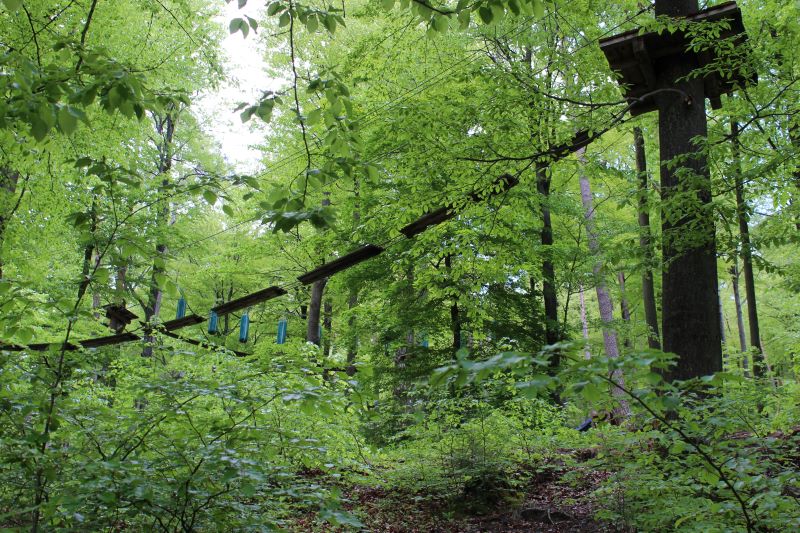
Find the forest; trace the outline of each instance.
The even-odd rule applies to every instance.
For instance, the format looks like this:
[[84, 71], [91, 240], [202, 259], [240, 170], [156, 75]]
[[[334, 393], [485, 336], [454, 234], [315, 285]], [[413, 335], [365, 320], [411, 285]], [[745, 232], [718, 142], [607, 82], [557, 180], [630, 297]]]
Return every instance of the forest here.
[[[0, 0], [0, 478], [0, 527], [3, 531], [572, 532], [616, 531], [779, 532], [800, 530], [800, 6], [798, 0], [224, 0]], [[249, 72], [270, 80], [249, 93], [238, 82]]]

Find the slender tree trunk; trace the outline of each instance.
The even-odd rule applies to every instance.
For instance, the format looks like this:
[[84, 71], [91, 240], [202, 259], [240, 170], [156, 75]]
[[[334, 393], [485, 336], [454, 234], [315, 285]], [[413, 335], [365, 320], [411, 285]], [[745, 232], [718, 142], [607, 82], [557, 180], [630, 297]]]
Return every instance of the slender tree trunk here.
[[731, 129], [734, 151], [736, 201], [737, 207], [737, 217], [740, 235], [742, 266], [744, 277], [750, 339], [750, 345], [753, 352], [753, 372], [756, 377], [762, 377], [764, 373], [764, 358], [761, 346], [760, 330], [758, 317], [752, 257], [752, 248], [749, 231], [749, 211], [744, 195], [744, 186], [742, 174], [739, 144], [739, 127], [736, 122], [732, 122]]
[[[326, 278], [313, 283], [308, 313], [307, 330], [306, 340], [318, 346], [321, 346], [320, 332], [321, 312], [323, 304], [324, 290], [328, 280]], [[330, 193], [324, 190], [321, 203], [322, 207], [331, 205], [330, 198]]]
[[[698, 64], [693, 55], [680, 53], [655, 60], [656, 88], [670, 89], [654, 96], [659, 113], [659, 126], [661, 173], [663, 255], [664, 269], [662, 275], [662, 329], [664, 350], [678, 354], [677, 363], [666, 375], [667, 380], [688, 379], [711, 374], [722, 369], [722, 356], [720, 333], [718, 326], [718, 285], [714, 220], [711, 209], [711, 181], [705, 153], [693, 140], [708, 137], [703, 78], [689, 76]], [[697, 0], [655, 0], [655, 15], [682, 16], [697, 12]], [[672, 164], [677, 157], [682, 158], [679, 166]]]
[[[461, 347], [462, 326], [461, 321], [460, 312], [457, 299], [453, 298], [450, 307], [450, 315], [452, 338], [452, 343], [453, 353], [457, 352]], [[444, 261], [451, 283], [456, 284], [451, 275], [452, 267], [452, 254], [446, 254]]]
[[2, 254], [2, 248], [5, 238], [6, 229], [11, 211], [12, 198], [16, 194], [16, 190], [19, 179], [19, 173], [3, 167], [0, 170], [0, 280], [3, 276], [3, 268], [4, 262]]
[[626, 279], [623, 272], [618, 272], [618, 280], [620, 288], [620, 299], [621, 315], [628, 332], [624, 337], [623, 344], [626, 348], [631, 348], [632, 345], [630, 333], [631, 329], [631, 315], [627, 297], [626, 299], [625, 284]]
[[327, 282], [327, 277], [313, 283], [312, 285], [310, 302], [308, 308], [308, 314], [306, 340], [318, 346], [321, 344], [320, 333], [320, 322], [323, 296], [325, 287]]
[[357, 288], [353, 286], [350, 290], [348, 301], [348, 308], [350, 313], [348, 319], [348, 327], [350, 334], [350, 338], [347, 349], [347, 366], [346, 370], [347, 374], [351, 376], [355, 374], [356, 370], [355, 363], [357, 355], [358, 345], [357, 319], [354, 310], [358, 303], [358, 292]]
[[[348, 375], [353, 376], [356, 372], [355, 362], [357, 355], [359, 338], [357, 328], [357, 318], [354, 310], [358, 303], [358, 287], [354, 284], [350, 286], [348, 301], [348, 308], [350, 313], [348, 319], [348, 327], [350, 334], [350, 338], [347, 349], [347, 367], [346, 371]], [[353, 218], [354, 226], [358, 225], [360, 221], [360, 181], [356, 177], [354, 180], [354, 195], [356, 204], [356, 208], [353, 213]]]
[[741, 300], [739, 285], [739, 273], [735, 256], [734, 259], [734, 263], [730, 268], [731, 281], [734, 298], [735, 307], [737, 319], [738, 336], [740, 345], [740, 350], [743, 354], [747, 352], [747, 345]]
[[[613, 305], [605, 279], [598, 236], [595, 228], [593, 199], [590, 184], [584, 168], [580, 175], [580, 186], [582, 202], [584, 209], [588, 243], [590, 252], [596, 258], [593, 267], [593, 274], [598, 302], [599, 311], [603, 325], [604, 348], [607, 358], [612, 359], [619, 357], [619, 352], [617, 336], [613, 326]], [[618, 400], [619, 407], [614, 411], [618, 418], [628, 416], [630, 411], [622, 388], [614, 387], [612, 391], [613, 396]], [[613, 374], [613, 379], [620, 387], [624, 387], [624, 378], [620, 370], [616, 370]], [[581, 163], [585, 168], [585, 148], [577, 152]]]
[[591, 352], [589, 342], [588, 322], [584, 291], [582, 282], [579, 287], [580, 316], [582, 327], [582, 333], [585, 343], [585, 359], [591, 359]]
[[[540, 195], [542, 226], [540, 236], [542, 248], [542, 289], [545, 312], [545, 336], [546, 344], [550, 345], [555, 344], [561, 340], [558, 317], [558, 305], [555, 281], [555, 271], [553, 259], [553, 234], [549, 202], [550, 198], [550, 176], [548, 166], [544, 163], [538, 163], [536, 168], [537, 186], [537, 191]], [[551, 360], [551, 367], [558, 367], [560, 362], [558, 354], [554, 354]]]
[[[796, 124], [789, 127], [789, 136], [793, 146], [796, 150], [800, 150], [800, 124]], [[796, 162], [793, 173], [793, 179], [796, 190], [795, 193], [797, 194], [796, 198], [800, 199], [800, 162]], [[800, 213], [795, 213], [796, 219], [795, 226], [798, 231], [800, 231]], [[800, 205], [794, 206], [800, 211]], [[798, 203], [796, 199], [794, 203]]]
[[[722, 345], [725, 346], [726, 342], [725, 323], [725, 319], [723, 303], [722, 298], [720, 292], [719, 305], [720, 331]], [[729, 367], [728, 354], [728, 350], [723, 350], [723, 371], [727, 371]]]
[[[159, 195], [164, 195], [170, 183], [169, 175], [173, 161], [172, 147], [175, 128], [175, 121], [170, 111], [162, 118], [156, 118], [156, 129], [161, 137], [161, 143], [159, 147], [159, 154], [158, 171], [162, 179]], [[167, 247], [163, 240], [156, 245], [156, 258], [153, 263], [147, 303], [144, 310], [145, 315], [144, 320], [146, 324], [150, 324], [151, 320], [159, 316], [163, 295], [158, 283], [158, 278], [165, 273], [164, 263], [166, 259]], [[161, 231], [168, 223], [170, 204], [168, 200], [162, 198], [162, 203], [157, 210], [156, 219], [157, 231]], [[149, 357], [153, 356], [153, 349], [154, 337], [149, 334], [145, 334], [143, 341], [142, 357]], [[164, 236], [159, 236], [162, 240]]]
[[324, 335], [322, 340], [324, 345], [323, 352], [326, 354], [330, 354], [332, 347], [332, 313], [333, 311], [330, 299], [325, 299], [323, 307], [323, 325]]
[[644, 266], [642, 274], [642, 297], [646, 323], [648, 330], [648, 346], [653, 349], [661, 349], [653, 276], [653, 268], [655, 261], [655, 256], [650, 227], [650, 208], [648, 198], [648, 178], [644, 138], [640, 128], [636, 127], [633, 131], [638, 181], [638, 221], [640, 229], [640, 246], [643, 252]]

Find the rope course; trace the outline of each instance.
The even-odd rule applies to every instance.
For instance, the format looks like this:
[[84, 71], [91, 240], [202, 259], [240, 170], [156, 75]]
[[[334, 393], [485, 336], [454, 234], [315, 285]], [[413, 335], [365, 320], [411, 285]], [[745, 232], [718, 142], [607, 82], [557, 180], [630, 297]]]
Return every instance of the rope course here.
[[[377, 256], [405, 238], [410, 239], [454, 217], [468, 204], [479, 204], [508, 191], [519, 183], [519, 178], [510, 174], [503, 174], [495, 180], [488, 191], [475, 191], [465, 196], [462, 202], [453, 202], [428, 212], [399, 230], [402, 236], [381, 244], [366, 244], [347, 254], [298, 276], [296, 282], [288, 284], [283, 287], [274, 286], [263, 289], [217, 306], [210, 310], [209, 333], [216, 333], [219, 317], [287, 294], [291, 289], [327, 278]], [[522, 158], [501, 158], [506, 161], [535, 159], [553, 164], [591, 143], [620, 122], [622, 115], [651, 94], [627, 99], [632, 101], [607, 127], [597, 131], [581, 130], [568, 141], [550, 147], [538, 153]], [[142, 340], [133, 332], [119, 332], [114, 335], [82, 340], [76, 344], [59, 342], [32, 344], [27, 346], [13, 345], [1, 345], [0, 349], [10, 351], [47, 351], [54, 348], [69, 350], [96, 348]], [[157, 332], [189, 344], [214, 349], [221, 348], [213, 343], [200, 341], [179, 335], [175, 331], [205, 322], [206, 318], [196, 314], [184, 316], [186, 305], [184, 298], [176, 319], [157, 325], [142, 324], [137, 330], [142, 329], [147, 335]], [[479, 57], [479, 50], [469, 60], [457, 62], [438, 74], [422, 81], [396, 98], [369, 111], [365, 117], [390, 109], [406, 97], [421, 93], [429, 87], [441, 76], [457, 66], [470, 64]], [[256, 216], [175, 250], [180, 251], [194, 244], [232, 230], [261, 218]], [[302, 154], [301, 150], [271, 164], [270, 172], [283, 168]], [[640, 10], [605, 32], [601, 36], [609, 34], [649, 9], [649, 7]], [[523, 31], [530, 17], [500, 37], [514, 37]], [[249, 315], [245, 312], [240, 328], [240, 339], [247, 339]], [[286, 341], [286, 319], [279, 321], [278, 344]], [[574, 50], [573, 55], [593, 42], [588, 42]], [[250, 354], [230, 349], [236, 355], [245, 356]], [[370, 118], [364, 125], [374, 122], [378, 118]], [[544, 68], [533, 75], [543, 73]], [[555, 15], [554, 10], [547, 17]], [[492, 161], [478, 160], [484, 162], [500, 162]]]
[[[401, 240], [395, 238], [382, 245], [367, 244], [347, 254], [298, 276], [298, 282], [283, 287], [273, 286], [247, 295], [212, 308], [209, 325], [209, 333], [216, 333], [217, 323], [219, 317], [286, 294], [297, 284], [307, 285], [321, 279], [327, 278], [377, 256]], [[459, 207], [453, 203], [425, 214], [416, 220], [399, 230], [406, 239], [410, 239], [423, 232], [454, 217], [459, 211]], [[586, 146], [599, 137], [601, 133], [590, 135], [588, 131], [581, 131], [569, 141], [543, 151], [541, 157], [549, 159], [551, 165]], [[168, 336], [199, 346], [214, 346], [213, 343], [205, 343], [177, 335], [173, 331], [204, 322], [207, 319], [195, 314], [166, 322], [156, 327], [142, 325], [145, 330], [159, 331]], [[508, 191], [519, 183], [518, 178], [505, 173], [497, 179], [490, 190], [486, 192], [474, 192], [466, 196], [464, 204], [475, 204], [484, 202], [497, 195]], [[141, 340], [135, 333], [129, 332], [110, 336], [78, 341], [83, 348], [93, 348]], [[29, 350], [36, 351], [47, 351], [53, 346], [61, 346], [60, 342], [26, 346], [10, 345], [3, 346], [2, 350], [17, 351]], [[74, 350], [79, 347], [68, 344], [67, 349]], [[239, 355], [248, 355], [241, 352], [233, 351]]]

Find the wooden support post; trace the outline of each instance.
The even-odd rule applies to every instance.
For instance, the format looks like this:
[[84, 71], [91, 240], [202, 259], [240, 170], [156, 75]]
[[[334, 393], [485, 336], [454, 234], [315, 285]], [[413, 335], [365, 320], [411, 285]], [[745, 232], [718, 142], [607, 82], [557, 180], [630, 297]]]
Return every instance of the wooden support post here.
[[[706, 154], [692, 139], [707, 137], [707, 121], [705, 111], [705, 90], [703, 80], [698, 78], [687, 79], [698, 64], [692, 55], [682, 54], [663, 57], [656, 62], [657, 88], [670, 89], [655, 96], [654, 100], [658, 110], [661, 170], [663, 255], [664, 265], [662, 276], [662, 330], [664, 350], [678, 354], [677, 364], [667, 374], [668, 379], [687, 379], [711, 374], [722, 369], [722, 355], [718, 305], [719, 301], [714, 221], [709, 206], [711, 199], [711, 183]], [[687, 16], [698, 11], [697, 0], [655, 0], [656, 15]], [[673, 164], [679, 157], [680, 165]]]

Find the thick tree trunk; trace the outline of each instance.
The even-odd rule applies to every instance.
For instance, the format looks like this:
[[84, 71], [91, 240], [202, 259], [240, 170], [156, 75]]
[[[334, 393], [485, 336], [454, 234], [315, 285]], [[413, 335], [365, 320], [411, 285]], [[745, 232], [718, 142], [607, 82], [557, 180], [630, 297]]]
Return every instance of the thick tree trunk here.
[[764, 359], [761, 340], [756, 298], [752, 256], [752, 247], [750, 238], [748, 221], [749, 217], [748, 207], [745, 199], [739, 147], [739, 127], [736, 122], [732, 122], [731, 129], [734, 150], [736, 206], [737, 218], [739, 227], [743, 273], [744, 277], [750, 339], [750, 345], [753, 351], [753, 372], [756, 377], [762, 377], [764, 373]]
[[[667, 379], [689, 379], [714, 373], [722, 369], [721, 341], [718, 323], [718, 286], [714, 221], [709, 206], [711, 199], [711, 182], [705, 154], [692, 140], [708, 137], [703, 78], [687, 78], [697, 66], [696, 58], [687, 54], [676, 54], [655, 61], [657, 88], [670, 90], [655, 95], [655, 99], [659, 112], [659, 127], [661, 171], [663, 256], [664, 266], [662, 277], [662, 329], [664, 350], [678, 354], [677, 363], [666, 375]], [[655, 0], [656, 15], [682, 16], [697, 12], [697, 0]], [[671, 164], [678, 157], [682, 158], [679, 167]]]
[[327, 277], [317, 281], [312, 284], [311, 296], [308, 308], [307, 331], [306, 340], [320, 347], [321, 342], [320, 335], [320, 322], [323, 296], [325, 287], [327, 282]]
[[[549, 202], [550, 188], [550, 178], [548, 166], [544, 163], [538, 163], [536, 168], [537, 186], [537, 191], [540, 195], [542, 227], [540, 235], [542, 250], [542, 288], [545, 312], [545, 336], [546, 344], [550, 345], [555, 344], [561, 340], [558, 317], [558, 305], [555, 278], [555, 271], [553, 259], [553, 234]], [[554, 354], [550, 362], [552, 367], [558, 367], [560, 362], [558, 355]]]
[[[579, 180], [586, 227], [589, 250], [595, 258], [593, 273], [599, 310], [603, 327], [604, 348], [607, 358], [612, 359], [620, 357], [617, 336], [613, 326], [613, 305], [605, 278], [599, 241], [595, 226], [593, 200], [590, 183], [586, 174], [582, 170]], [[625, 398], [625, 394], [620, 387], [624, 387], [624, 379], [621, 371], [615, 370], [612, 376], [613, 380], [619, 387], [612, 387], [612, 395], [617, 399], [619, 406], [615, 411], [617, 417], [625, 417], [631, 412]], [[579, 159], [584, 166], [585, 148], [578, 152]]]
[[648, 346], [653, 349], [661, 349], [653, 276], [653, 268], [655, 261], [655, 256], [650, 227], [650, 208], [648, 199], [649, 193], [646, 157], [644, 138], [640, 127], [633, 129], [636, 165], [638, 180], [638, 221], [640, 229], [640, 245], [643, 254], [644, 264], [642, 275], [642, 297], [646, 323], [648, 328]]

